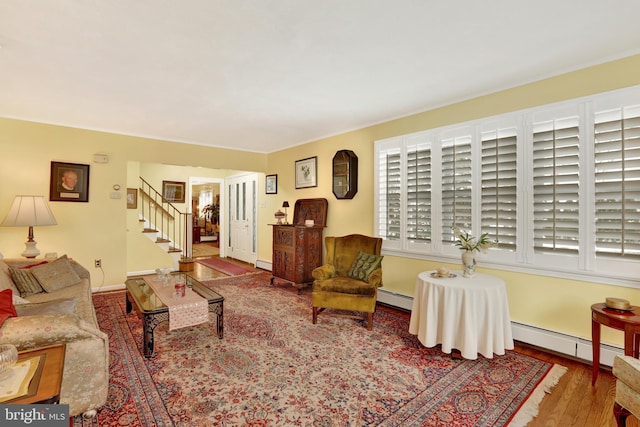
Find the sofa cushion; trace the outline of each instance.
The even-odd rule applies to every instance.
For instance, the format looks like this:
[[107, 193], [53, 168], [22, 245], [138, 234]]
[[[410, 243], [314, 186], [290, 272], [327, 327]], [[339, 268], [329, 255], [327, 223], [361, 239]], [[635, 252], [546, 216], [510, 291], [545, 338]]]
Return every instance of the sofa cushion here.
[[0, 326], [10, 317], [16, 317], [17, 315], [15, 307], [12, 300], [12, 293], [13, 293], [11, 289], [6, 289], [1, 291], [0, 292]]
[[23, 316], [47, 314], [75, 314], [77, 306], [77, 298], [67, 298], [65, 299], [60, 299], [38, 303], [21, 304], [14, 306], [18, 316]]
[[383, 256], [378, 256], [373, 254], [367, 253], [360, 251], [358, 254], [349, 271], [348, 276], [360, 280], [367, 281], [371, 273], [380, 266]]
[[9, 269], [12, 278], [15, 284], [19, 291], [21, 297], [27, 297], [44, 291], [30, 269], [23, 269], [15, 268], [10, 266]]
[[14, 295], [19, 295], [19, 290], [15, 285], [9, 271], [9, 267], [6, 262], [0, 259], [0, 290], [8, 289], [12, 289]]
[[81, 279], [71, 265], [66, 255], [64, 255], [54, 261], [42, 265], [36, 266], [31, 269], [33, 275], [37, 280], [43, 289], [47, 292], [52, 292], [79, 283]]

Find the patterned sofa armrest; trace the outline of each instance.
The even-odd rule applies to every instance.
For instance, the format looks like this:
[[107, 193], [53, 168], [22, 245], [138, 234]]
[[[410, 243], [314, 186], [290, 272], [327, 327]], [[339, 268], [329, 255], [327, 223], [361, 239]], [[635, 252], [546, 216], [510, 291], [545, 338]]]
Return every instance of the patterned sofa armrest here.
[[92, 338], [98, 336], [102, 339], [104, 334], [100, 331], [94, 328], [85, 326], [86, 322], [81, 325], [80, 320], [75, 314], [40, 314], [38, 315], [13, 317], [6, 320], [0, 329], [0, 343], [10, 343], [15, 345], [19, 350], [23, 350], [50, 345], [57, 343], [68, 343], [80, 340]]

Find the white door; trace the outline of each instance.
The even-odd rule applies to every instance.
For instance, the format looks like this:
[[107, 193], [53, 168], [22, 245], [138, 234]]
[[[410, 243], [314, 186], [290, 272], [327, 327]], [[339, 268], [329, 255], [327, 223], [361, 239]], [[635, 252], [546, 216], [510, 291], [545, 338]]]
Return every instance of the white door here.
[[257, 201], [257, 188], [258, 178], [257, 174], [248, 174], [227, 178], [226, 184], [227, 194], [227, 204], [228, 232], [225, 238], [225, 255], [240, 260], [250, 263], [255, 265], [257, 258], [257, 217], [256, 213]]

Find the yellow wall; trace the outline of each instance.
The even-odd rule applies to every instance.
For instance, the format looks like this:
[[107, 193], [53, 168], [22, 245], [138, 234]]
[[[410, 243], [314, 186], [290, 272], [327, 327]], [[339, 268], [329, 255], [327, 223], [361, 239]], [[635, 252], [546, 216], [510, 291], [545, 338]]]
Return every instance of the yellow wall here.
[[[126, 209], [126, 186], [135, 187], [128, 180], [128, 161], [173, 165], [198, 166], [211, 169], [265, 171], [266, 155], [184, 144], [23, 121], [0, 118], [0, 222], [4, 217], [15, 195], [22, 194], [45, 195], [48, 200], [49, 187], [50, 161], [90, 164], [89, 203], [48, 202], [59, 225], [34, 228], [35, 238], [42, 253], [55, 252], [75, 258], [91, 272], [93, 287], [123, 284], [128, 271], [146, 270], [145, 260], [135, 259], [128, 263], [127, 252], [137, 247], [135, 241], [130, 248], [127, 242], [130, 211]], [[0, 252], [7, 258], [20, 257], [27, 237], [27, 228], [0, 228]], [[105, 164], [93, 163], [93, 155], [97, 153], [109, 155], [109, 162]], [[114, 184], [120, 185], [121, 199], [110, 199]], [[102, 259], [104, 274], [93, 267], [94, 259]]]
[[[35, 233], [41, 252], [67, 253], [91, 270], [94, 287], [124, 283], [127, 271], [143, 270], [142, 260], [128, 259], [127, 253], [136, 249], [136, 244], [128, 240], [131, 213], [127, 211], [124, 189], [130, 185], [131, 162], [242, 170], [278, 174], [278, 194], [264, 195], [264, 176], [259, 183], [259, 260], [271, 260], [271, 228], [267, 225], [274, 222], [273, 214], [287, 199], [292, 206], [299, 198], [326, 197], [329, 201], [327, 236], [354, 233], [373, 234], [373, 141], [390, 137], [624, 87], [640, 84], [640, 55], [623, 59], [463, 102], [265, 155], [174, 143], [0, 118], [0, 181], [0, 218], [4, 216], [15, 194], [48, 194], [50, 160], [91, 164], [90, 203], [50, 202], [58, 226], [36, 228]], [[590, 337], [590, 305], [609, 296], [618, 296], [640, 305], [640, 295], [638, 289], [502, 271], [479, 269], [503, 278], [507, 282], [512, 320], [577, 336]], [[336, 151], [351, 148], [359, 157], [359, 191], [353, 200], [336, 200], [331, 191], [331, 160]], [[411, 296], [418, 272], [435, 268], [443, 263], [387, 256], [383, 263], [385, 288]], [[294, 161], [313, 156], [318, 156], [318, 187], [296, 190], [294, 183]], [[26, 239], [26, 229], [1, 228], [0, 233], [0, 251], [7, 257], [19, 257]], [[602, 341], [622, 345], [622, 335], [605, 328]], [[109, 164], [94, 164], [91, 159], [94, 153], [109, 154]], [[119, 200], [109, 199], [113, 184], [121, 184], [123, 197]], [[94, 258], [102, 258], [105, 277], [92, 267]], [[459, 267], [457, 261], [449, 267]]]
[[[293, 201], [298, 198], [325, 197], [329, 200], [328, 223], [325, 235], [341, 235], [351, 233], [373, 234], [373, 142], [377, 140], [570, 99], [640, 84], [640, 54], [631, 57], [436, 109], [306, 144], [269, 155], [267, 173], [278, 173], [278, 196], [268, 196], [268, 212], [275, 212], [283, 200]], [[631, 288], [479, 268], [479, 271], [503, 277], [507, 284], [512, 320], [522, 323], [590, 339], [590, 305], [611, 296], [625, 298], [640, 306], [640, 290]], [[383, 262], [383, 276], [384, 288], [402, 294], [413, 295], [416, 277], [421, 271], [438, 268], [442, 262], [386, 256]], [[331, 191], [331, 160], [336, 151], [342, 149], [354, 150], [359, 159], [359, 190], [354, 200], [336, 200]], [[295, 190], [293, 165], [295, 160], [318, 155], [318, 188]], [[622, 333], [604, 327], [602, 341], [622, 345]], [[260, 257], [270, 259], [270, 248], [261, 243]], [[447, 264], [450, 268], [460, 268], [459, 263]]]

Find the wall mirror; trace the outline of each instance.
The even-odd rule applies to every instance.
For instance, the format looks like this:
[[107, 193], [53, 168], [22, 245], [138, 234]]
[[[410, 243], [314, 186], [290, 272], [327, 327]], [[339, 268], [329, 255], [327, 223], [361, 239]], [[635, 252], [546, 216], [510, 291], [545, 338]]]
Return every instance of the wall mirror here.
[[358, 178], [358, 159], [354, 152], [350, 150], [338, 150], [334, 156], [332, 164], [332, 177], [333, 181], [332, 186], [333, 193], [337, 199], [351, 199], [357, 194]]

